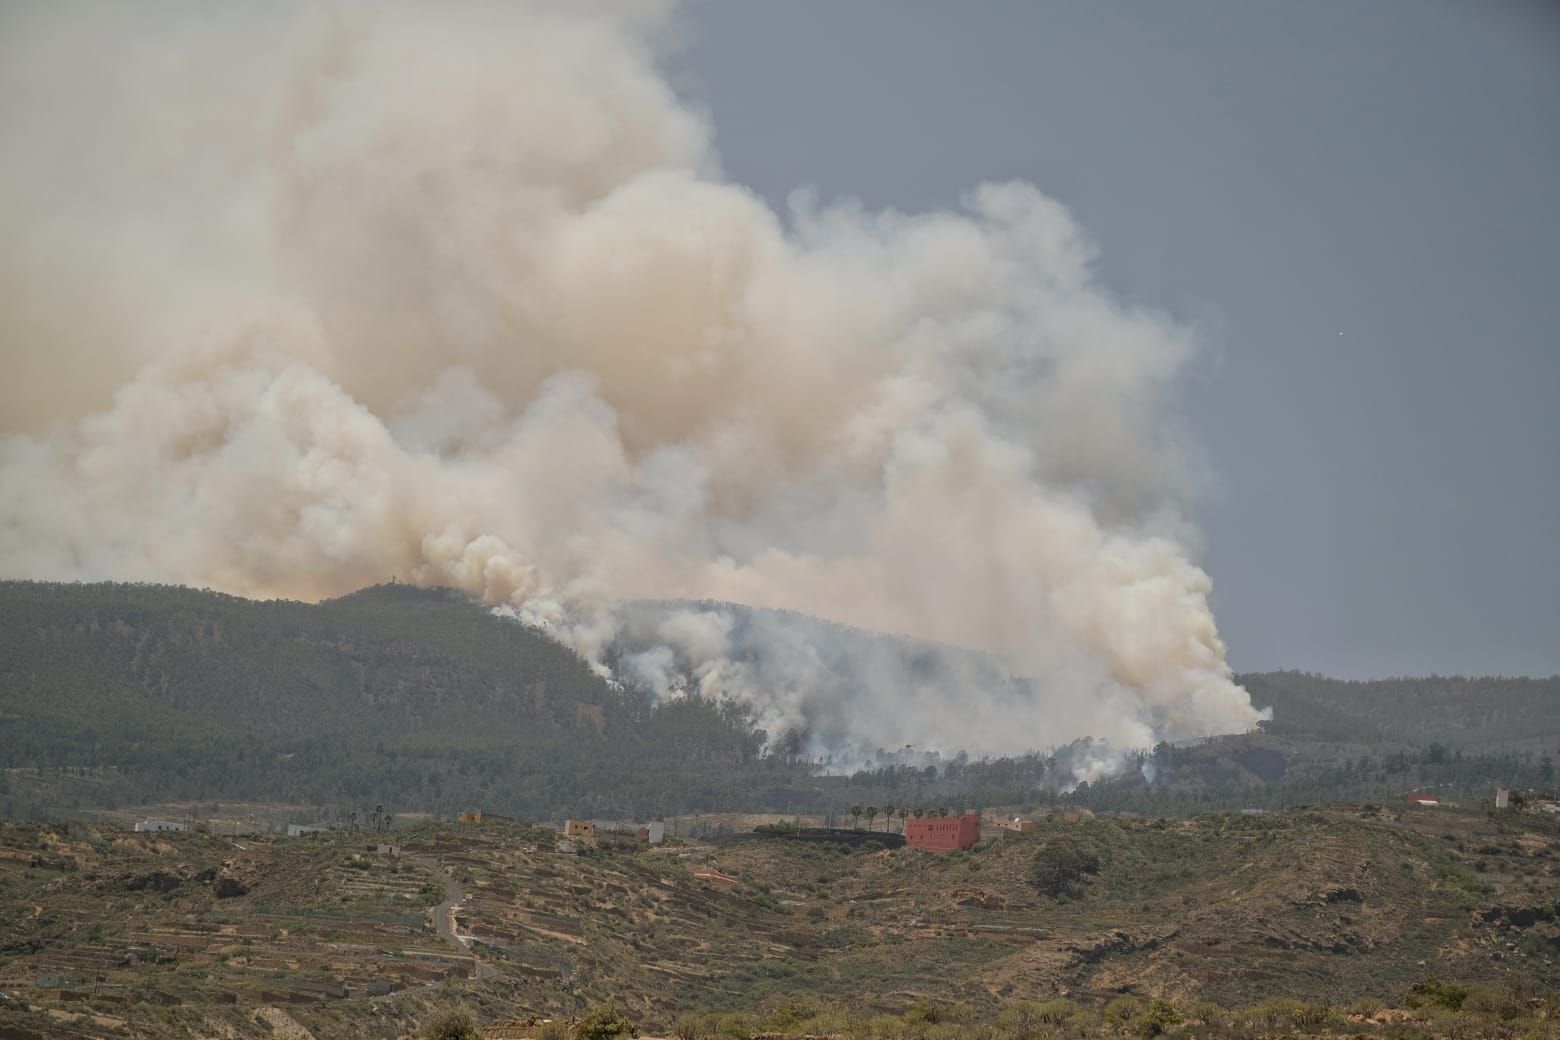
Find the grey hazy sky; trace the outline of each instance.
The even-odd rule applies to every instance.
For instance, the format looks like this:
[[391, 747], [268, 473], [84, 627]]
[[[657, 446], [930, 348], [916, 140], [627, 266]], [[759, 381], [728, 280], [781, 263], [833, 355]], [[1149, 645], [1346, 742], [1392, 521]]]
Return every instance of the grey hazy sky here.
[[779, 204], [798, 186], [908, 209], [949, 206], [980, 180], [1026, 178], [1069, 206], [1102, 247], [1102, 278], [1126, 300], [1161, 308], [1204, 329], [1210, 346], [1186, 387], [1186, 413], [1216, 478], [1199, 511], [1221, 628], [1237, 670], [1293, 667], [1352, 677], [1431, 673], [1550, 674], [1560, 671], [1560, 4], [1420, 0], [1124, 3], [759, 2], [712, 0], [689, 10], [689, 40], [673, 71], [679, 89], [709, 109], [728, 174]]

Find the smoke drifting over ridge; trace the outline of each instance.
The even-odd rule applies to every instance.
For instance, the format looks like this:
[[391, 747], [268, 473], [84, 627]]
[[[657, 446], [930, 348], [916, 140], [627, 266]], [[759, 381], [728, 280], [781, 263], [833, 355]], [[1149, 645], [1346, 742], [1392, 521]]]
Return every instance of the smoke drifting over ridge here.
[[[1125, 746], [1249, 728], [1258, 716], [1228, 670], [1181, 506], [1195, 480], [1170, 409], [1174, 379], [1195, 348], [1184, 329], [1115, 301], [1091, 279], [1092, 248], [1062, 207], [1025, 183], [979, 185], [957, 211], [905, 215], [797, 196], [784, 216], [721, 176], [706, 124], [671, 92], [656, 64], [671, 13], [659, 5], [309, 5], [214, 10], [201, 5], [12, 5], [0, 12], [0, 223], [0, 349], [14, 377], [0, 392], [0, 576], [170, 581], [258, 596], [325, 597], [388, 578], [458, 586], [553, 632], [620, 677], [670, 697], [692, 689], [749, 702], [771, 735], [797, 729], [817, 752], [883, 745], [1014, 753], [1092, 735]], [[729, 600], [987, 652], [1028, 683], [995, 682], [946, 662], [930, 686], [867, 661], [842, 684], [821, 682], [804, 640], [717, 609], [622, 610], [624, 600]]]

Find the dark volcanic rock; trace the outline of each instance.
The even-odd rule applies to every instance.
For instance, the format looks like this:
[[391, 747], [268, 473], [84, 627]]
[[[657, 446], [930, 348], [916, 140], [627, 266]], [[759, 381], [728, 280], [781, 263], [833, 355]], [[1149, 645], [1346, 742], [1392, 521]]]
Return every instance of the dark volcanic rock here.
[[97, 880], [101, 888], [129, 891], [151, 891], [161, 893], [171, 892], [189, 880], [191, 876], [189, 869], [183, 866], [170, 869], [159, 869], [143, 873], [131, 872], [103, 876]]

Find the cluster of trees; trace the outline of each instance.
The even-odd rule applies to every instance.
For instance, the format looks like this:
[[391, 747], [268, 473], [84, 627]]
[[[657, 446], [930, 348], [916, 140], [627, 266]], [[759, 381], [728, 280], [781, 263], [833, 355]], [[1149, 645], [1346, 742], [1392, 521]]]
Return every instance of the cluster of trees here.
[[867, 816], [869, 831], [873, 826], [873, 822], [879, 814], [884, 816], [884, 830], [887, 831], [896, 815], [900, 822], [900, 832], [904, 830], [907, 820], [912, 817], [919, 819], [929, 816], [946, 818], [950, 813], [947, 807], [932, 808], [897, 806], [891, 803], [886, 804], [880, 809], [877, 805], [856, 803], [849, 807], [855, 825], [859, 828], [861, 816]]

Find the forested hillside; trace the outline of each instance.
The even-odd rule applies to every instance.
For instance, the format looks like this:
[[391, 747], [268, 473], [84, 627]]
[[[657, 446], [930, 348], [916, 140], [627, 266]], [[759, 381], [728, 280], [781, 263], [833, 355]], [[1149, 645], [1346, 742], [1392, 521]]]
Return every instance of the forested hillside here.
[[602, 682], [572, 651], [521, 625], [496, 620], [482, 607], [452, 592], [383, 585], [326, 603], [255, 602], [198, 590], [136, 585], [74, 585], [0, 583], [0, 750], [4, 766], [91, 770], [106, 778], [105, 796], [125, 800], [252, 798], [319, 804], [344, 802], [447, 811], [472, 806], [532, 816], [579, 812], [686, 810], [770, 800], [770, 787], [805, 776], [805, 771], [761, 756], [762, 740], [739, 713], [691, 699], [652, 711], [644, 698]]
[[1271, 734], [1293, 739], [1342, 742], [1391, 743], [1424, 747], [1438, 743], [1470, 753], [1549, 745], [1560, 732], [1560, 678], [1482, 678], [1458, 677], [1398, 678], [1368, 681], [1344, 681], [1302, 672], [1289, 671], [1241, 676], [1240, 681], [1251, 694], [1255, 704], [1274, 707], [1274, 720], [1264, 728]]
[[[607, 683], [562, 645], [450, 591], [384, 585], [321, 604], [250, 601], [199, 590], [141, 585], [73, 585], [0, 582], [0, 767], [0, 813], [12, 817], [167, 801], [245, 800], [447, 813], [472, 807], [529, 818], [756, 809], [842, 811], [851, 804], [942, 808], [1069, 803], [1153, 813], [1179, 813], [1207, 808], [1382, 800], [1422, 786], [1452, 796], [1489, 796], [1495, 784], [1550, 785], [1560, 753], [1560, 680], [1431, 678], [1349, 683], [1293, 672], [1242, 676], [1256, 703], [1275, 711], [1260, 733], [1216, 739], [1194, 747], [1141, 749], [1116, 780], [1078, 787], [1076, 763], [1098, 757], [1088, 741], [1011, 758], [890, 754], [848, 776], [827, 775], [797, 752], [798, 734], [761, 734], [742, 711], [693, 697], [654, 707], [644, 694]], [[999, 674], [976, 656], [803, 618], [722, 606], [746, 627], [784, 627], [786, 638], [815, 640], [827, 672], [819, 696], [851, 697], [849, 657], [883, 664], [877, 672], [949, 685], [946, 697], [959, 697], [958, 679]]]

